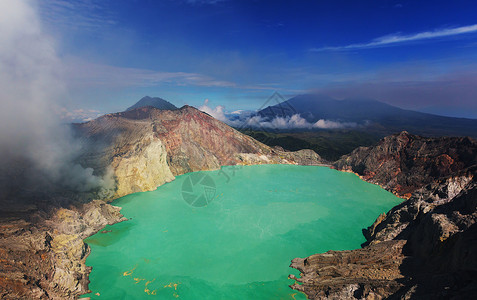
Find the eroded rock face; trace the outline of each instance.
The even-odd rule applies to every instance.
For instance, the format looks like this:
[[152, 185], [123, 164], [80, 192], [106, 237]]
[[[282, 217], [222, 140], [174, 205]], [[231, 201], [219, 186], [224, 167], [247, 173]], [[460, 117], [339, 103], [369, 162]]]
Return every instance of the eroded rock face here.
[[386, 137], [376, 145], [369, 147], [359, 147], [350, 154], [344, 156], [333, 165], [338, 169], [353, 171], [361, 176], [364, 180], [381, 185], [386, 189], [402, 197], [408, 197], [416, 190], [434, 182], [439, 179], [448, 177], [477, 164], [477, 156], [476, 152], [477, 142], [467, 137], [463, 138], [448, 137], [440, 138], [425, 138], [404, 132]]
[[336, 162], [335, 166], [342, 170], [352, 170], [366, 180], [378, 184], [399, 195], [409, 199], [382, 215], [369, 228], [362, 230], [367, 240], [362, 249], [350, 251], [332, 251], [311, 256], [305, 259], [294, 259], [291, 266], [300, 270], [302, 274], [292, 288], [304, 292], [311, 299], [469, 299], [477, 293], [477, 202], [477, 146], [475, 141], [465, 138], [425, 139], [404, 132], [384, 139], [374, 147], [360, 148]]
[[153, 138], [152, 134], [144, 136], [144, 140], [138, 141], [135, 147], [130, 150], [123, 156], [116, 156], [112, 158], [111, 167], [114, 171], [114, 176], [116, 180], [116, 190], [114, 198], [120, 197], [131, 193], [145, 191], [150, 191], [167, 182], [173, 181], [174, 177], [167, 163], [167, 155], [165, 147], [159, 139]]
[[177, 110], [161, 110], [150, 107], [141, 108], [126, 112], [106, 115], [87, 123], [77, 125], [76, 130], [85, 143], [85, 153], [81, 159], [84, 165], [92, 167], [101, 174], [106, 174], [110, 167], [116, 182], [116, 189], [112, 198], [117, 198], [135, 192], [153, 190], [164, 183], [173, 180], [175, 176], [194, 171], [218, 169], [224, 165], [275, 163], [306, 164], [314, 165], [324, 163], [320, 156], [311, 150], [291, 152], [271, 148], [238, 131], [202, 112], [190, 106], [185, 106]]
[[88, 275], [91, 269], [85, 265], [85, 260], [90, 251], [83, 239], [95, 233], [108, 224], [113, 224], [125, 220], [120, 213], [120, 208], [109, 205], [99, 200], [76, 207], [55, 209], [49, 216], [39, 213], [30, 217], [28, 221], [20, 219], [4, 220], [0, 223], [0, 299], [71, 299], [88, 292]]
[[371, 247], [350, 251], [331, 251], [321, 254], [316, 254], [304, 259], [295, 258], [290, 266], [299, 270], [302, 274], [300, 279], [291, 274], [290, 279], [295, 279], [298, 283], [292, 284], [291, 288], [304, 292], [311, 299], [349, 299], [356, 298], [381, 299], [398, 290], [403, 286], [404, 275], [400, 271], [400, 267], [405, 257], [402, 253], [403, 240], [384, 242]]

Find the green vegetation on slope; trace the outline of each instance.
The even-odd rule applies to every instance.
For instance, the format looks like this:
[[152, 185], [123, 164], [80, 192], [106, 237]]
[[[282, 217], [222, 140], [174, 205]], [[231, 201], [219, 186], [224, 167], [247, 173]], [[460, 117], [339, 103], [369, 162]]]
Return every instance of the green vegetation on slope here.
[[381, 136], [361, 131], [353, 130], [324, 130], [304, 132], [275, 133], [269, 132], [246, 129], [241, 132], [246, 134], [269, 146], [279, 146], [287, 150], [294, 151], [302, 149], [312, 149], [323, 158], [329, 161], [334, 161], [338, 159], [343, 155], [349, 153], [356, 148], [360, 146], [369, 146], [377, 142]]

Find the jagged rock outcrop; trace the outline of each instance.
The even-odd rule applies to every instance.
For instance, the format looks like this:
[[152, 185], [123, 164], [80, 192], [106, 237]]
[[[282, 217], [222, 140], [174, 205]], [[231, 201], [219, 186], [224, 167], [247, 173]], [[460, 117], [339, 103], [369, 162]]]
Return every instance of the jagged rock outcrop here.
[[461, 138], [450, 137], [436, 138], [426, 138], [410, 134], [404, 131], [399, 134], [392, 135], [384, 138], [377, 145], [369, 147], [359, 147], [350, 154], [344, 156], [333, 165], [338, 169], [352, 171], [360, 175], [364, 180], [378, 184], [400, 196], [407, 197], [416, 190], [441, 178], [451, 176], [477, 163], [476, 146], [476, 141], [467, 137]]
[[347, 251], [330, 251], [326, 253], [313, 255], [305, 259], [294, 259], [291, 265], [302, 273], [292, 288], [304, 292], [311, 299], [469, 299], [477, 292], [477, 233], [477, 142], [467, 138], [448, 138], [428, 139], [404, 133], [383, 138], [376, 146], [357, 149], [334, 164], [339, 169], [353, 171], [366, 180], [383, 186], [390, 191], [409, 199], [379, 217], [374, 224], [363, 231], [367, 241], [362, 249]]
[[85, 260], [90, 250], [83, 239], [97, 232], [107, 224], [113, 224], [126, 219], [120, 214], [120, 208], [107, 204], [99, 199], [89, 203], [68, 208], [57, 208], [48, 215], [43, 212], [38, 212], [25, 219], [13, 219], [0, 221], [0, 299], [71, 299], [88, 292], [88, 275], [91, 269], [85, 265]]
[[351, 251], [329, 251], [325, 253], [313, 255], [304, 259], [295, 257], [290, 266], [297, 269], [301, 272], [301, 279], [291, 274], [290, 278], [302, 284], [295, 283], [292, 288], [303, 292], [311, 299], [359, 299], [363, 298], [380, 299], [398, 291], [403, 285], [399, 282], [405, 278], [399, 269], [405, 257], [402, 253], [403, 241], [389, 241], [378, 244], [374, 247], [370, 247]]

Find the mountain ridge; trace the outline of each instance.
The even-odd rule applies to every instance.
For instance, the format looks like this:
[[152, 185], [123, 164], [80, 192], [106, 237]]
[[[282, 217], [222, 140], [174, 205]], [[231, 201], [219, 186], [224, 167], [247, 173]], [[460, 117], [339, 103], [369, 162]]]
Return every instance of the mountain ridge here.
[[[221, 165], [267, 163], [305, 163], [298, 153], [294, 159], [295, 152], [287, 152], [274, 149], [259, 142], [191, 106], [185, 105], [178, 110], [162, 110], [148, 106], [122, 112], [105, 115], [86, 123], [76, 124], [75, 129], [87, 147], [83, 149], [83, 155], [79, 160], [88, 166], [103, 174], [107, 173], [107, 167], [112, 165], [114, 176], [119, 180], [115, 198], [120, 197], [132, 192], [151, 190], [181, 174], [201, 170], [218, 169]], [[141, 166], [141, 182], [122, 182], [121, 178], [140, 178], [126, 165], [133, 163]], [[162, 157], [154, 161], [148, 151], [163, 153]], [[309, 150], [310, 157], [321, 163], [322, 159], [315, 153]], [[141, 160], [132, 162], [122, 158], [135, 157]], [[162, 178], [158, 177], [157, 170], [161, 170]]]
[[365, 130], [369, 132], [379, 133], [384, 136], [405, 130], [415, 134], [434, 137], [439, 136], [469, 136], [477, 138], [477, 119], [459, 118], [442, 116], [399, 108], [374, 99], [360, 98], [348, 98], [341, 100], [337, 100], [325, 95], [315, 94], [306, 94], [293, 97], [281, 103], [266, 107], [256, 114], [266, 119], [270, 120], [276, 117], [289, 117], [297, 113], [309, 122], [314, 123], [321, 119], [342, 122], [353, 122], [357, 124], [356, 130]]

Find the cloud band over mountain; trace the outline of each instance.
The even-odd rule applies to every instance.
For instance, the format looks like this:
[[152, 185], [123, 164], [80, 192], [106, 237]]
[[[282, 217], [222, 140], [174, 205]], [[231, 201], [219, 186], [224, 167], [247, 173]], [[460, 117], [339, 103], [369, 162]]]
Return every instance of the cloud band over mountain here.
[[225, 111], [225, 107], [220, 105], [212, 108], [208, 105], [210, 100], [206, 99], [203, 105], [199, 107], [199, 110], [207, 113], [213, 117], [233, 127], [247, 128], [269, 130], [287, 130], [304, 129], [308, 130], [317, 129], [330, 129], [353, 128], [358, 126], [358, 124], [353, 122], [343, 122], [321, 119], [315, 122], [309, 122], [298, 113], [291, 116], [281, 117], [283, 116], [276, 116], [272, 119], [263, 117], [249, 111], [249, 112], [240, 111], [234, 114], [227, 114]]

